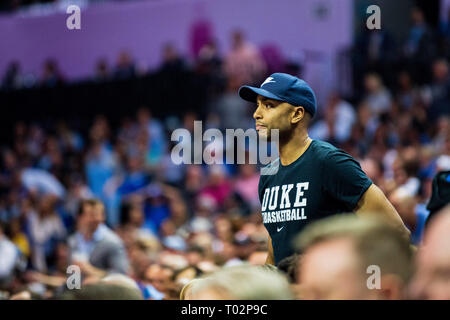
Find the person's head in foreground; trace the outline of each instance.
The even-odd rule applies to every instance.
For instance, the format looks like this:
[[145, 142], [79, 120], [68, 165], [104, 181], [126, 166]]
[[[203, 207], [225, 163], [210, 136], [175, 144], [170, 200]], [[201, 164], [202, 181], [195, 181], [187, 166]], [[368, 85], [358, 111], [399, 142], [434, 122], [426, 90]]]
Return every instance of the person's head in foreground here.
[[271, 139], [271, 129], [278, 129], [280, 140], [287, 140], [298, 131], [305, 131], [316, 111], [316, 100], [314, 92], [306, 82], [298, 78], [288, 74], [282, 73], [274, 73], [263, 82], [260, 87], [242, 86], [239, 90], [240, 97], [247, 101], [257, 103], [257, 108], [253, 115], [256, 123], [256, 129], [259, 135]]
[[416, 261], [416, 272], [413, 279], [411, 287], [411, 297], [417, 299], [450, 300], [450, 203], [436, 215], [430, 223], [426, 230], [423, 243], [417, 254]]
[[58, 299], [67, 300], [143, 300], [140, 290], [126, 285], [118, 284], [113, 284], [106, 282], [97, 282], [99, 283], [89, 284], [84, 286], [80, 289], [76, 290], [69, 290], [62, 294], [62, 296]]
[[412, 272], [412, 252], [408, 241], [395, 229], [383, 221], [373, 218], [362, 218], [355, 215], [337, 215], [311, 224], [297, 237], [297, 246], [302, 253], [298, 269], [298, 279], [301, 299], [401, 299], [405, 298], [406, 288]]
[[135, 280], [125, 275], [117, 273], [111, 273], [106, 276], [99, 281], [99, 283], [103, 283], [113, 285], [120, 286], [132, 289], [140, 290], [138, 285]]
[[243, 265], [245, 266], [229, 267], [221, 269], [203, 278], [194, 280], [186, 285], [182, 290], [180, 298], [187, 300], [289, 300], [293, 298], [287, 279], [279, 272], [274, 268], [259, 266]]
[[125, 275], [117, 273], [111, 273], [99, 280], [94, 279], [94, 280], [82, 283], [81, 289], [73, 290], [67, 290], [60, 295], [57, 299], [70, 300], [142, 300], [143, 298], [141, 291], [135, 280]]

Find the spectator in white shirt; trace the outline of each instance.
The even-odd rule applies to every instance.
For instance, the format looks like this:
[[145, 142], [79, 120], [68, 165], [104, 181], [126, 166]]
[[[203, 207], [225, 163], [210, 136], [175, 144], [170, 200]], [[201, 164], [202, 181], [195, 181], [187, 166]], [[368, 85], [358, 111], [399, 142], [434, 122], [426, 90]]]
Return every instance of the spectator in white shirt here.
[[0, 222], [0, 258], [1, 256], [0, 263], [0, 289], [8, 284], [12, 276], [14, 271], [14, 267], [15, 267], [19, 257], [19, 252], [15, 245], [4, 235], [3, 230], [2, 224]]
[[364, 81], [367, 94], [366, 95], [365, 100], [373, 114], [379, 114], [385, 112], [389, 110], [391, 106], [391, 95], [389, 91], [384, 87], [382, 80], [376, 73], [370, 73], [372, 74], [367, 74]]

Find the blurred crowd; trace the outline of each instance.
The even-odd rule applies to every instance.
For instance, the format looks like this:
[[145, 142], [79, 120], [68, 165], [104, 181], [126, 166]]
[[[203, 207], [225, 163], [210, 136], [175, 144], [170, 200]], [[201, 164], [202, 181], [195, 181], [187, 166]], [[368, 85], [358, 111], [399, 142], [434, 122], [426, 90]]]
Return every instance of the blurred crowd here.
[[[197, 114], [189, 112], [178, 117], [154, 118], [151, 106], [143, 106], [114, 129], [107, 116], [99, 115], [93, 119], [88, 132], [81, 132], [72, 126], [69, 119], [62, 119], [51, 126], [21, 122], [15, 123], [12, 144], [2, 146], [0, 180], [0, 298], [27, 299], [65, 298], [72, 299], [103, 298], [181, 299], [219, 298], [258, 299], [393, 298], [450, 298], [449, 273], [449, 207], [426, 225], [430, 211], [427, 205], [432, 197], [433, 180], [439, 172], [450, 170], [450, 112], [449, 25], [434, 30], [427, 25], [419, 8], [412, 11], [412, 25], [407, 43], [399, 45], [391, 43], [388, 52], [384, 47], [389, 38], [386, 31], [370, 31], [357, 41], [353, 50], [355, 74], [354, 97], [344, 97], [333, 91], [310, 127], [310, 137], [331, 142], [356, 158], [372, 181], [383, 190], [412, 233], [411, 243], [419, 248], [415, 251], [387, 226], [377, 221], [356, 220], [352, 217], [334, 217], [310, 228], [298, 240], [299, 253], [274, 267], [264, 265], [267, 254], [267, 233], [262, 223], [258, 194], [259, 168], [254, 164], [234, 165], [175, 165], [169, 157], [174, 143], [170, 138], [174, 128], [186, 128], [192, 135]], [[177, 70], [189, 68], [208, 80], [208, 111], [203, 128], [249, 128], [253, 126], [251, 115], [254, 109], [236, 95], [239, 85], [260, 83], [268, 74], [278, 70], [302, 77], [302, 64], [283, 59], [276, 48], [258, 48], [248, 41], [241, 32], [233, 32], [231, 53], [221, 57], [213, 41], [194, 46], [196, 61], [188, 63], [170, 44], [163, 48], [163, 60], [160, 71], [172, 76]], [[12, 63], [2, 82], [3, 89], [17, 89], [35, 85], [54, 86], [65, 81], [55, 62], [48, 60], [40, 80], [26, 82], [18, 64]], [[101, 60], [95, 72], [95, 82], [140, 76], [131, 56], [124, 52], [113, 69]], [[366, 290], [366, 268], [370, 265], [380, 265], [382, 290]], [[67, 290], [68, 265], [76, 265], [82, 273], [82, 290]]]
[[18, 9], [22, 7], [31, 5], [35, 4], [50, 3], [58, 1], [56, 0], [5, 0], [7, 1], [2, 1], [2, 3], [0, 6], [0, 10], [9, 11], [17, 10]]
[[[64, 0], [2, 0], [0, 4], [0, 11], [13, 11], [30, 8], [30, 7], [34, 6], [58, 4], [59, 3], [69, 3], [68, 1]], [[128, 1], [126, 0], [80, 0], [77, 2], [69, 2], [72, 4], [77, 4], [78, 2], [84, 4], [89, 3], [93, 3], [117, 1]]]

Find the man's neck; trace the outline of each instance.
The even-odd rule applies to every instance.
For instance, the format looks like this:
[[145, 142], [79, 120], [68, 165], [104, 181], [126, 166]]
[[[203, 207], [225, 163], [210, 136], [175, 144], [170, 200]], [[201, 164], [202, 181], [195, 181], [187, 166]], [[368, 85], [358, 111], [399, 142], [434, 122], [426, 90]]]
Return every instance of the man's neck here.
[[308, 134], [305, 130], [300, 133], [293, 134], [290, 138], [285, 141], [280, 140], [279, 151], [280, 162], [283, 166], [287, 166], [297, 160], [307, 149], [312, 141]]
[[94, 230], [80, 230], [80, 232], [83, 237], [86, 241], [92, 241], [94, 237], [95, 232], [101, 227], [99, 226]]
[[88, 241], [92, 241], [93, 239], [93, 234], [95, 233], [91, 232], [83, 232], [81, 233], [84, 239], [84, 240]]

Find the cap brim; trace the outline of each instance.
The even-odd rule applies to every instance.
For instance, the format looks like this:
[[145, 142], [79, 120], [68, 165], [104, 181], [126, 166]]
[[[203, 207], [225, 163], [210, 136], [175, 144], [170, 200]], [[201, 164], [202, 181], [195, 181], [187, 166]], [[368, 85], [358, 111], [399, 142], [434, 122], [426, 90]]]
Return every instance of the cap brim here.
[[247, 101], [256, 103], [257, 96], [260, 95], [264, 97], [276, 100], [282, 101], [282, 99], [276, 95], [268, 91], [261, 88], [254, 87], [248, 86], [244, 85], [246, 86], [241, 86], [238, 92], [239, 96], [243, 99]]

